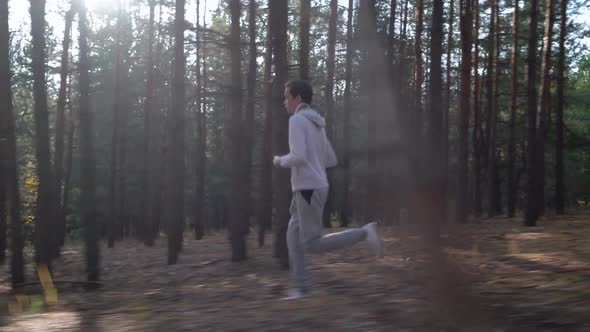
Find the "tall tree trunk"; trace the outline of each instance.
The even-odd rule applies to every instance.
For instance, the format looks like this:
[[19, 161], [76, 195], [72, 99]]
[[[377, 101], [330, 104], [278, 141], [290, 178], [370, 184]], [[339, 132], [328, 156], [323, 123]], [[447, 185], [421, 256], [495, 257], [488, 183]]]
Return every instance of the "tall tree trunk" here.
[[80, 105], [79, 109], [80, 129], [81, 170], [80, 174], [81, 182], [81, 195], [80, 200], [82, 221], [84, 226], [84, 230], [86, 247], [86, 272], [88, 281], [98, 281], [100, 274], [100, 249], [98, 241], [99, 228], [96, 219], [95, 173], [96, 161], [95, 162], [93, 115], [90, 110], [90, 98], [89, 93], [90, 88], [88, 55], [89, 49], [87, 42], [86, 8], [83, 0], [79, 0], [78, 22], [79, 28], [79, 69]]
[[498, 198], [496, 150], [496, 134], [498, 105], [498, 93], [497, 89], [498, 75], [498, 58], [499, 54], [498, 33], [498, 0], [491, 0], [490, 4], [492, 11], [490, 26], [490, 36], [488, 54], [488, 71], [487, 75], [488, 85], [488, 110], [487, 133], [487, 171], [488, 197], [489, 203], [488, 216], [492, 217], [502, 212]]
[[[167, 119], [164, 116], [163, 112], [154, 112], [154, 118], [155, 120], [151, 129], [153, 133], [154, 152], [153, 167], [154, 171], [153, 184], [152, 206], [150, 207], [152, 214], [152, 218], [149, 237], [145, 244], [149, 246], [153, 245], [155, 240], [158, 238], [160, 230], [164, 227], [161, 222], [165, 205], [164, 196], [164, 192], [166, 188], [166, 167], [167, 163], [166, 142], [166, 123]], [[155, 59], [160, 59], [164, 51], [165, 40], [168, 35], [164, 33], [163, 14], [164, 0], [160, 0], [159, 4], [158, 27], [156, 50]], [[156, 73], [155, 84], [155, 89], [163, 85], [163, 75], [160, 69], [156, 66], [154, 69]]]
[[68, 109], [69, 111], [66, 118], [68, 128], [67, 133], [67, 151], [65, 157], [65, 166], [63, 183], [63, 202], [64, 220], [67, 215], [69, 201], [70, 187], [72, 172], [73, 157], [74, 145], [75, 145], [74, 140], [76, 128], [75, 113], [73, 106], [74, 104], [71, 97], [71, 83], [69, 88], [68, 86]]
[[467, 190], [467, 177], [465, 176], [468, 172], [468, 134], [471, 86], [471, 58], [472, 36], [472, 9], [471, 0], [460, 0], [460, 19], [461, 41], [462, 50], [461, 57], [460, 103], [459, 114], [459, 137], [457, 178], [456, 217], [458, 222], [463, 223], [467, 222], [468, 211]]
[[[18, 176], [16, 146], [15, 121], [11, 92], [10, 54], [9, 11], [8, 0], [0, 0], [0, 158], [0, 199], [0, 219], [2, 231], [0, 238], [6, 241], [6, 221], [10, 218], [11, 280], [13, 287], [25, 281], [23, 250], [24, 246], [23, 231], [23, 221], [20, 213], [21, 209]], [[3, 261], [7, 243], [3, 242], [0, 249]]]
[[255, 204], [251, 198], [252, 186], [252, 156], [254, 148], [254, 134], [256, 95], [257, 56], [256, 35], [256, 26], [257, 4], [255, 0], [250, 0], [248, 7], [249, 14], [248, 15], [249, 47], [249, 58], [247, 80], [247, 92], [246, 111], [244, 117], [244, 143], [245, 147], [242, 173], [243, 171], [244, 190], [245, 200], [244, 210], [248, 226], [250, 225], [250, 220], [253, 214]]
[[545, 149], [545, 143], [549, 128], [551, 104], [551, 79], [550, 75], [551, 61], [551, 48], [553, 32], [554, 14], [554, 0], [546, 0], [545, 25], [545, 29], [543, 46], [543, 57], [541, 69], [541, 93], [539, 101], [539, 123], [537, 135], [537, 144], [535, 154], [536, 155], [537, 171], [536, 177], [537, 187], [536, 192], [538, 196], [537, 201], [538, 202], [539, 214], [543, 214], [545, 205]]
[[74, 14], [71, 9], [66, 13], [65, 20], [65, 26], [62, 47], [60, 74], [60, 85], [57, 103], [56, 121], [55, 152], [54, 171], [56, 179], [56, 198], [58, 202], [58, 216], [57, 225], [59, 226], [55, 231], [57, 234], [59, 246], [63, 246], [65, 238], [65, 229], [66, 225], [65, 214], [65, 206], [63, 203], [63, 193], [62, 189], [63, 175], [63, 169], [65, 126], [65, 113], [67, 92], [68, 76], [70, 38], [71, 32], [72, 22]]
[[473, 106], [474, 124], [472, 134], [473, 158], [473, 206], [473, 212], [475, 217], [480, 217], [482, 213], [482, 191], [481, 187], [482, 181], [482, 154], [483, 138], [482, 121], [480, 115], [480, 86], [479, 63], [479, 37], [480, 23], [479, 0], [473, 0], [472, 5], [475, 17], [475, 27], [473, 66], [473, 84], [474, 88], [473, 95]]
[[442, 171], [445, 177], [444, 189], [446, 200], [444, 203], [444, 210], [447, 211], [448, 199], [448, 186], [449, 162], [449, 115], [451, 95], [451, 70], [452, 66], [451, 62], [453, 38], [453, 30], [455, 2], [451, 0], [449, 6], [449, 11], [448, 22], [449, 28], [447, 37], [446, 70], [446, 74], [444, 96], [444, 107], [442, 117], [442, 154], [443, 152], [441, 163], [443, 169]]
[[175, 264], [178, 260], [178, 256], [182, 246], [182, 238], [184, 223], [184, 193], [185, 163], [184, 159], [185, 143], [185, 126], [184, 122], [185, 114], [185, 78], [184, 35], [185, 21], [184, 17], [185, 11], [185, 0], [176, 0], [176, 4], [174, 26], [174, 53], [172, 87], [172, 108], [170, 114], [170, 126], [169, 131], [171, 138], [170, 154], [168, 159], [169, 163], [167, 168], [170, 187], [169, 194], [167, 201], [167, 211], [166, 215], [169, 219], [167, 220], [168, 234], [168, 264]]
[[[335, 52], [337, 25], [338, 13], [338, 0], [330, 0], [330, 14], [328, 34], [328, 50], [326, 68], [325, 96], [326, 100], [326, 133], [329, 139], [334, 140], [334, 129], [333, 122], [335, 118], [334, 113], [334, 98], [333, 94], [335, 69]], [[333, 170], [329, 168], [328, 173], [328, 180], [330, 188], [323, 216], [323, 223], [324, 227], [331, 227], [331, 216], [334, 209], [334, 203], [333, 194], [335, 186], [335, 178]]]
[[119, 152], [121, 148], [119, 145], [120, 141], [121, 116], [122, 108], [120, 104], [121, 100], [121, 70], [121, 19], [122, 21], [121, 13], [122, 9], [121, 0], [118, 0], [117, 5], [118, 10], [115, 42], [114, 68], [113, 70], [114, 82], [112, 112], [112, 126], [111, 149], [109, 188], [109, 202], [108, 237], [108, 247], [112, 248], [116, 239], [118, 238], [122, 211], [119, 210], [119, 202], [124, 194], [119, 191], [119, 181], [121, 169], [121, 164]]
[[367, 128], [367, 172], [365, 204], [366, 214], [365, 219], [372, 220], [378, 217], [378, 194], [379, 180], [377, 166], [377, 132], [376, 93], [377, 83], [376, 79], [377, 71], [376, 64], [377, 66], [378, 46], [376, 16], [375, 1], [372, 0], [368, 1], [361, 1], [359, 9], [359, 28], [363, 40], [362, 67], [361, 88], [362, 94], [367, 103], [364, 106], [368, 113]]
[[[442, 50], [443, 28], [443, 0], [433, 0], [430, 50], [431, 54], [430, 71], [430, 101], [429, 105], [430, 121], [429, 153], [431, 162], [430, 165], [440, 165], [444, 163], [443, 140], [446, 140], [446, 134], [443, 130], [443, 111], [439, 108], [443, 101], [442, 80]], [[440, 223], [446, 221], [446, 212], [445, 208], [446, 204], [445, 185], [446, 176], [445, 169], [440, 167], [435, 167], [428, 177], [428, 189], [427, 206], [429, 207], [428, 218], [428, 223], [430, 227], [429, 235], [433, 241], [438, 241], [440, 234]]]
[[118, 206], [115, 210], [119, 213], [119, 217], [116, 223], [118, 227], [117, 235], [121, 238], [130, 236], [130, 223], [127, 202], [127, 174], [128, 170], [127, 159], [128, 111], [129, 107], [127, 101], [127, 82], [128, 78], [127, 73], [128, 71], [127, 64], [123, 59], [127, 52], [123, 50], [122, 40], [123, 18], [123, 11], [121, 2], [120, 1], [117, 23], [118, 34], [116, 43], [117, 51], [117, 56], [120, 62], [117, 66], [116, 78], [119, 83], [114, 84], [119, 87], [115, 93], [115, 102], [119, 105], [117, 110], [119, 114], [119, 138], [117, 156], [118, 163], [117, 182], [117, 202]]
[[152, 0], [149, 3], [150, 10], [148, 28], [148, 36], [147, 75], [146, 90], [144, 104], [144, 133], [142, 150], [143, 156], [143, 167], [141, 173], [141, 189], [140, 218], [142, 230], [140, 232], [142, 240], [147, 244], [149, 241], [153, 220], [153, 210], [148, 207], [152, 206], [151, 201], [153, 189], [154, 164], [151, 162], [155, 153], [152, 128], [154, 121], [155, 84], [154, 59], [153, 45], [154, 43], [154, 33], [155, 11], [156, 2]]
[[527, 172], [528, 176], [527, 183], [527, 199], [524, 224], [526, 226], [535, 226], [539, 215], [539, 204], [536, 193], [537, 188], [535, 184], [536, 173], [538, 169], [538, 165], [536, 165], [536, 141], [537, 129], [537, 87], [536, 81], [537, 59], [537, 47], [538, 41], [537, 30], [539, 10], [538, 7], [538, 0], [532, 0], [529, 2], [530, 8], [529, 33], [528, 39], [527, 72], [527, 146]]
[[311, 7], [311, 0], [300, 0], [300, 20], [300, 46], [299, 51], [300, 73], [300, 78], [303, 80], [309, 80], [309, 59], [310, 37], [310, 29]]
[[508, 165], [507, 174], [508, 172], [507, 193], [507, 211], [508, 217], [514, 217], [515, 213], [517, 195], [517, 184], [515, 180], [516, 140], [515, 134], [516, 126], [517, 98], [518, 72], [518, 58], [519, 18], [519, 0], [514, 0], [514, 9], [512, 27], [513, 25], [513, 35], [511, 59], [511, 67], [512, 71], [511, 76], [511, 98], [510, 121], [509, 128]]
[[241, 140], [243, 136], [241, 128], [243, 115], [242, 117], [241, 53], [240, 36], [240, 27], [241, 5], [240, 0], [230, 0], [229, 5], [231, 16], [231, 20], [230, 41], [229, 41], [231, 64], [230, 70], [232, 79], [230, 97], [231, 95], [231, 125], [230, 129], [231, 141], [231, 157], [232, 162], [231, 171], [230, 218], [230, 239], [232, 251], [231, 260], [235, 262], [242, 261], [247, 258], [246, 234], [248, 228], [247, 217], [244, 213], [244, 209], [246, 201], [244, 196], [247, 194], [244, 190], [242, 169], [247, 166], [243, 164]]
[[340, 210], [341, 226], [345, 227], [349, 225], [350, 210], [349, 206], [350, 198], [350, 190], [351, 174], [350, 170], [351, 128], [351, 96], [352, 74], [353, 39], [353, 17], [354, 7], [353, 0], [349, 0], [348, 7], [347, 27], [345, 69], [344, 104], [343, 135], [344, 140], [341, 159], [342, 175], [343, 180], [342, 187], [342, 196]]
[[423, 119], [422, 87], [424, 80], [423, 66], [422, 49], [423, 18], [424, 12], [424, 0], [417, 0], [415, 11], [416, 23], [416, 27], [414, 43], [414, 50], [415, 64], [414, 77], [415, 87], [414, 96], [415, 108], [414, 106], [415, 117], [413, 130], [415, 135], [414, 137], [414, 141], [420, 151], [421, 147], [423, 130]]
[[38, 216], [35, 229], [36, 236], [36, 257], [39, 264], [49, 264], [58, 249], [56, 241], [55, 227], [57, 208], [55, 197], [55, 179], [53, 175], [51, 164], [47, 98], [46, 86], [45, 23], [45, 0], [31, 0], [31, 16], [32, 52], [32, 64], [34, 79], [33, 85], [35, 130], [35, 148], [37, 164], [37, 172], [39, 180], [38, 195]]
[[564, 75], [565, 69], [565, 59], [566, 55], [565, 46], [565, 41], [567, 30], [567, 10], [568, 0], [561, 0], [560, 7], [560, 24], [559, 51], [557, 69], [557, 92], [556, 115], [556, 147], [555, 180], [555, 208], [557, 214], [563, 214], [565, 209], [565, 189], [563, 177], [563, 155], [564, 141], [563, 132], [564, 124], [563, 117], [564, 99], [565, 79]]
[[423, 124], [423, 110], [424, 106], [422, 101], [423, 93], [422, 88], [424, 81], [422, 50], [423, 17], [424, 13], [424, 0], [417, 0], [415, 10], [415, 16], [416, 22], [414, 44], [414, 95], [413, 97], [414, 107], [412, 107], [413, 115], [411, 124], [412, 136], [412, 141], [416, 148], [420, 152], [414, 154], [414, 158], [412, 167], [415, 173], [415, 191], [413, 197], [414, 198], [412, 212], [416, 222], [421, 223], [427, 221], [427, 216], [424, 210], [418, 207], [427, 200], [425, 196], [427, 183], [424, 178], [426, 162], [424, 152], [427, 147], [427, 140], [424, 139]]
[[204, 235], [204, 204], [205, 194], [204, 190], [205, 186], [205, 175], [206, 143], [204, 139], [206, 136], [206, 125], [204, 108], [202, 104], [203, 80], [201, 73], [201, 35], [199, 23], [200, 5], [200, 0], [197, 0], [197, 6], [196, 10], [197, 18], [196, 23], [197, 27], [196, 34], [196, 69], [197, 91], [196, 90], [197, 100], [196, 110], [197, 116], [197, 144], [195, 144], [196, 149], [195, 153], [196, 157], [196, 167], [195, 171], [196, 175], [194, 207], [194, 233], [195, 239], [200, 240]]
[[[269, 11], [272, 47], [274, 56], [275, 72], [275, 78], [273, 84], [273, 108], [276, 116], [273, 116], [273, 132], [274, 154], [281, 154], [288, 151], [288, 114], [285, 112], [283, 103], [284, 87], [288, 77], [287, 43], [288, 37], [287, 33], [288, 23], [288, 0], [273, 0], [268, 3], [269, 7]], [[289, 219], [289, 203], [291, 196], [291, 192], [289, 182], [289, 172], [283, 169], [275, 169], [274, 185], [274, 189], [276, 201], [274, 205], [277, 209], [275, 229], [275, 239], [274, 243], [275, 251], [275, 257], [277, 257], [282, 268], [288, 268], [288, 253], [286, 241], [286, 235]]]
[[273, 198], [272, 167], [269, 155], [272, 156], [273, 138], [273, 116], [272, 111], [274, 106], [273, 93], [273, 84], [271, 80], [273, 47], [271, 30], [270, 27], [267, 31], [264, 60], [264, 74], [263, 78], [265, 102], [264, 132], [260, 159], [263, 161], [261, 166], [260, 181], [260, 201], [258, 219], [258, 241], [259, 247], [264, 246], [266, 230], [271, 227], [273, 216]]

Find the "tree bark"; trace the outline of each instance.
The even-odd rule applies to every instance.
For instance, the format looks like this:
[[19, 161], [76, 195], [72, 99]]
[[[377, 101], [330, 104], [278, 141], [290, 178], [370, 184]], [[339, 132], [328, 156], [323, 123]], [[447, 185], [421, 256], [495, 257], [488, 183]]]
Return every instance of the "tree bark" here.
[[498, 5], [497, 0], [491, 0], [490, 5], [492, 13], [490, 24], [490, 36], [488, 54], [488, 71], [487, 75], [488, 85], [488, 105], [487, 138], [487, 179], [488, 199], [489, 203], [488, 210], [488, 216], [492, 217], [501, 213], [497, 181], [496, 142], [498, 102], [498, 89], [497, 87], [499, 74], [498, 67], [499, 48], [498, 37]]
[[[288, 39], [287, 31], [288, 25], [288, 0], [273, 0], [269, 2], [269, 10], [272, 47], [274, 56], [275, 72], [275, 78], [273, 84], [273, 108], [276, 113], [273, 117], [274, 122], [273, 131], [274, 154], [285, 154], [288, 150], [288, 114], [284, 111], [283, 99], [285, 90], [284, 86], [287, 81], [288, 75], [287, 43]], [[277, 257], [282, 268], [288, 268], [288, 253], [286, 241], [286, 235], [289, 219], [289, 202], [291, 198], [291, 192], [289, 182], [289, 174], [288, 170], [282, 169], [275, 169], [274, 183], [275, 199], [276, 197], [275, 205], [277, 210], [275, 228], [275, 257]]]
[[565, 42], [567, 31], [567, 10], [568, 0], [561, 0], [560, 7], [560, 24], [559, 51], [557, 69], [557, 92], [556, 115], [556, 144], [555, 183], [555, 208], [557, 214], [563, 214], [565, 210], [565, 192], [563, 164], [564, 144], [563, 128], [564, 128], [563, 114], [564, 109], [565, 69], [565, 56], [566, 58]]
[[153, 0], [149, 0], [149, 4], [150, 10], [148, 28], [148, 39], [147, 60], [146, 69], [147, 73], [146, 90], [144, 102], [144, 133], [142, 150], [144, 167], [141, 172], [141, 186], [140, 219], [142, 229], [140, 232], [142, 240], [147, 244], [149, 241], [153, 219], [153, 210], [148, 207], [152, 206], [151, 201], [153, 190], [154, 165], [152, 162], [155, 153], [152, 128], [154, 121], [154, 103], [155, 99], [154, 70], [154, 54], [153, 50], [154, 38], [155, 7], [157, 3]]
[[535, 226], [539, 215], [539, 202], [537, 201], [538, 195], [536, 195], [537, 186], [535, 184], [535, 175], [538, 170], [538, 165], [536, 165], [537, 103], [537, 86], [536, 81], [537, 59], [537, 43], [538, 45], [537, 28], [539, 11], [538, 6], [538, 0], [530, 0], [530, 7], [529, 34], [528, 38], [527, 71], [527, 161], [527, 172], [528, 176], [527, 183], [527, 200], [526, 204], [524, 226]]
[[230, 43], [229, 41], [231, 64], [230, 70], [232, 79], [230, 95], [231, 97], [231, 126], [230, 130], [231, 140], [231, 158], [232, 162], [231, 171], [231, 184], [232, 190], [230, 194], [230, 239], [232, 251], [231, 261], [235, 262], [242, 261], [247, 259], [246, 233], [248, 225], [247, 218], [244, 214], [245, 201], [245, 195], [249, 194], [244, 191], [243, 178], [243, 174], [242, 169], [247, 165], [243, 165], [242, 150], [241, 141], [243, 136], [241, 128], [243, 115], [242, 114], [241, 58], [240, 35], [240, 27], [241, 5], [240, 0], [230, 0], [229, 5], [231, 16]]
[[546, 0], [545, 23], [545, 29], [543, 46], [543, 58], [541, 68], [541, 93], [539, 103], [539, 123], [537, 135], [536, 158], [537, 171], [536, 176], [537, 187], [536, 192], [538, 196], [537, 201], [540, 215], [544, 213], [545, 201], [545, 164], [545, 143], [549, 128], [551, 104], [551, 79], [550, 75], [551, 61], [551, 48], [553, 32], [554, 16], [554, 0]]
[[[443, 129], [443, 115], [444, 111], [439, 108], [443, 101], [442, 80], [442, 50], [443, 28], [443, 0], [433, 0], [430, 52], [431, 52], [430, 73], [430, 101], [429, 105], [430, 121], [429, 153], [431, 162], [430, 165], [440, 165], [444, 164], [443, 141], [446, 140], [446, 134]], [[431, 240], [435, 242], [439, 240], [440, 234], [440, 224], [446, 222], [446, 216], [445, 203], [447, 199], [445, 193], [445, 184], [446, 176], [445, 169], [440, 167], [434, 167], [428, 178], [428, 187], [427, 206], [429, 207], [428, 216], [429, 233]]]
[[86, 272], [88, 281], [99, 281], [100, 275], [100, 249], [98, 241], [99, 229], [96, 219], [95, 169], [96, 163], [94, 145], [94, 138], [93, 115], [90, 110], [90, 98], [89, 94], [90, 90], [89, 69], [87, 35], [86, 8], [83, 0], [78, 0], [79, 47], [79, 71], [80, 105], [79, 109], [80, 129], [81, 170], [80, 174], [81, 182], [81, 195], [80, 200], [82, 221], [84, 226], [86, 258]]
[[471, 0], [460, 0], [460, 16], [461, 46], [462, 50], [461, 57], [460, 104], [459, 113], [459, 137], [457, 178], [456, 218], [459, 223], [466, 223], [468, 214], [467, 189], [467, 177], [464, 175], [468, 174], [468, 131], [470, 112], [471, 74], [472, 21], [472, 11]]
[[194, 223], [194, 235], [196, 240], [202, 239], [204, 235], [204, 220], [205, 215], [204, 210], [205, 190], [205, 175], [206, 145], [206, 123], [205, 114], [202, 101], [203, 99], [203, 78], [201, 74], [201, 33], [199, 29], [200, 0], [197, 0], [197, 6], [196, 10], [197, 18], [196, 23], [197, 27], [196, 34], [196, 71], [197, 89], [196, 93], [197, 97], [196, 105], [197, 127], [197, 144], [195, 144], [196, 166], [195, 173], [196, 175], [194, 209]]
[[346, 48], [345, 73], [344, 100], [343, 138], [344, 138], [341, 160], [343, 182], [342, 187], [342, 196], [340, 210], [341, 226], [345, 227], [349, 225], [350, 209], [349, 205], [350, 199], [350, 190], [351, 174], [350, 170], [351, 130], [351, 100], [352, 70], [353, 42], [353, 17], [354, 7], [353, 0], [349, 0], [348, 7], [347, 27]]
[[63, 176], [63, 169], [65, 126], [65, 112], [67, 92], [70, 38], [71, 32], [72, 22], [74, 14], [71, 9], [65, 14], [65, 24], [64, 35], [62, 45], [62, 49], [60, 73], [60, 85], [57, 103], [56, 120], [55, 152], [54, 171], [56, 179], [56, 196], [58, 203], [58, 218], [57, 223], [59, 227], [56, 229], [58, 240], [58, 246], [63, 246], [65, 238], [66, 217], [65, 212], [65, 206], [63, 203], [63, 192], [62, 188]]
[[273, 52], [272, 37], [270, 29], [267, 30], [266, 47], [264, 58], [264, 75], [263, 79], [265, 102], [264, 134], [262, 143], [261, 156], [262, 163], [260, 177], [260, 202], [258, 220], [258, 243], [259, 247], [264, 246], [265, 238], [265, 232], [271, 227], [273, 216], [273, 198], [272, 167], [269, 155], [272, 156], [273, 138], [273, 117], [272, 110], [274, 106], [273, 93], [273, 85], [271, 80], [272, 68], [272, 56]]
[[242, 176], [244, 183], [244, 189], [245, 201], [244, 212], [247, 219], [248, 229], [250, 224], [250, 220], [253, 214], [255, 204], [252, 198], [252, 158], [254, 147], [254, 134], [255, 118], [256, 96], [257, 57], [256, 34], [257, 33], [256, 26], [257, 4], [255, 0], [250, 0], [248, 7], [249, 55], [247, 82], [247, 92], [246, 111], [244, 117], [244, 142], [245, 148], [244, 150]]
[[46, 83], [45, 24], [45, 0], [31, 0], [31, 10], [32, 58], [32, 65], [34, 80], [33, 84], [35, 132], [35, 151], [37, 163], [37, 172], [39, 180], [37, 203], [38, 216], [35, 229], [36, 247], [36, 257], [39, 264], [50, 264], [51, 260], [57, 253], [57, 237], [54, 231], [57, 218], [57, 202], [55, 198], [55, 180], [51, 165], [48, 113]]
[[511, 77], [511, 97], [510, 120], [509, 128], [508, 165], [507, 174], [508, 172], [507, 193], [507, 213], [508, 217], [514, 217], [516, 208], [517, 183], [515, 181], [516, 140], [515, 134], [516, 126], [517, 98], [518, 72], [518, 58], [519, 18], [519, 0], [514, 0], [513, 27], [512, 35], [513, 34], [511, 61], [511, 66], [512, 70]]
[[[6, 221], [10, 218], [10, 224], [11, 276], [12, 287], [25, 281], [23, 250], [24, 246], [23, 231], [23, 221], [20, 213], [21, 209], [18, 179], [18, 171], [16, 151], [15, 117], [14, 115], [11, 91], [10, 50], [9, 11], [8, 0], [0, 0], [0, 158], [0, 202], [0, 219], [2, 231], [0, 238], [6, 241]], [[3, 262], [6, 246], [5, 241], [0, 248]]]
[[483, 138], [482, 121], [480, 115], [480, 89], [479, 60], [479, 37], [480, 23], [479, 0], [473, 0], [472, 7], [474, 9], [475, 21], [475, 29], [473, 65], [473, 84], [474, 88], [473, 95], [473, 110], [474, 124], [472, 134], [473, 158], [473, 165], [472, 169], [473, 175], [473, 212], [475, 217], [480, 217], [482, 213], [482, 191], [481, 187], [482, 181], [482, 154]]
[[[338, 12], [338, 0], [330, 0], [330, 13], [328, 33], [328, 50], [326, 67], [325, 88], [326, 110], [326, 134], [330, 140], [334, 140], [334, 127], [333, 123], [335, 118], [334, 97], [333, 93], [334, 85], [335, 65], [336, 67], [335, 51], [337, 26]], [[323, 223], [324, 227], [331, 227], [331, 217], [333, 210], [334, 200], [333, 196], [335, 184], [335, 178], [333, 169], [327, 169], [329, 186], [329, 192], [323, 215]]]
[[182, 239], [184, 224], [184, 192], [185, 162], [184, 158], [185, 152], [185, 109], [186, 105], [185, 96], [185, 58], [184, 56], [185, 0], [176, 0], [176, 4], [174, 26], [174, 53], [172, 87], [172, 108], [170, 114], [170, 126], [169, 131], [171, 138], [170, 154], [168, 159], [169, 163], [167, 168], [170, 187], [167, 205], [168, 247], [168, 264], [173, 264], [177, 263], [179, 253], [182, 247]]

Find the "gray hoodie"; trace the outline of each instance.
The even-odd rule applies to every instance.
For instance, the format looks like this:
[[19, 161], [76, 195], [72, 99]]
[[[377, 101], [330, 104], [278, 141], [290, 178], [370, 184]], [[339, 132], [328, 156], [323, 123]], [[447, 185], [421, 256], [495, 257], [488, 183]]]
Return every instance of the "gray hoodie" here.
[[310, 108], [309, 105], [302, 103], [298, 107], [294, 114], [289, 118], [289, 147], [290, 151], [287, 155], [279, 156], [280, 167], [291, 168], [291, 182], [293, 191], [324, 188], [329, 186], [326, 174], [326, 168], [336, 166], [337, 162], [335, 153], [325, 133], [325, 120], [318, 112]]

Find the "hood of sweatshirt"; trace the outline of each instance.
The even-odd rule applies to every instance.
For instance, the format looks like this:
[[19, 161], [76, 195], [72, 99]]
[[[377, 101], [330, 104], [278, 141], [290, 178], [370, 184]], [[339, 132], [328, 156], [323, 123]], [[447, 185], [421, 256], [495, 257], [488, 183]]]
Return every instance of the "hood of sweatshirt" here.
[[309, 120], [319, 128], [324, 128], [326, 124], [325, 119], [316, 111], [312, 109], [307, 105], [303, 104], [296, 113], [297, 114], [302, 116]]

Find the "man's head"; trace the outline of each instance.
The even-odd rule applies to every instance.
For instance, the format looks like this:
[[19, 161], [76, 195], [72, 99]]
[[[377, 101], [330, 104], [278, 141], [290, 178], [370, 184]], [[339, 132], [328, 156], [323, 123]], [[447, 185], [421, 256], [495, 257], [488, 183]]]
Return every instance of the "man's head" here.
[[288, 113], [293, 114], [299, 105], [299, 104], [303, 103], [310, 104], [312, 100], [313, 92], [311, 85], [307, 82], [303, 80], [289, 80], [285, 85], [284, 104]]

